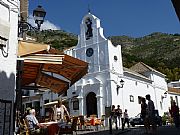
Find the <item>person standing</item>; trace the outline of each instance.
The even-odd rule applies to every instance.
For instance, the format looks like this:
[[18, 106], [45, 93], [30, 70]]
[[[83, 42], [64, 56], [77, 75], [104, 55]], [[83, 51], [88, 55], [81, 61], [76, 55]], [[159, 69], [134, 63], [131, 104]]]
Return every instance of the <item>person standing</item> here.
[[118, 123], [117, 121], [118, 124], [119, 129], [120, 128], [120, 124], [122, 124], [122, 108], [121, 110], [120, 105], [118, 105], [116, 110], [115, 110], [117, 117]]
[[124, 113], [123, 124], [122, 129], [123, 131], [126, 123], [127, 123], [128, 129], [129, 127], [129, 117], [127, 111], [127, 110], [126, 108]]
[[150, 126], [148, 125], [147, 112], [147, 107], [146, 100], [147, 99], [143, 98], [141, 100], [141, 118], [143, 119], [143, 123], [145, 128], [145, 132], [148, 133], [149, 131]]
[[171, 116], [173, 119], [174, 123], [177, 128], [179, 127], [179, 107], [177, 106], [175, 101], [172, 101], [171, 108], [170, 110]]
[[61, 99], [60, 101], [59, 99], [58, 104], [56, 108], [56, 113], [54, 114], [57, 114], [57, 119], [62, 122], [65, 120], [65, 112], [70, 119], [70, 117], [69, 112], [68, 112], [66, 107], [63, 105]]
[[111, 112], [112, 125], [116, 124], [115, 125], [115, 126], [117, 130], [117, 117], [116, 112], [115, 105], [112, 105]]
[[[155, 110], [154, 103], [151, 99], [150, 95], [148, 95], [150, 94], [146, 95], [146, 99], [148, 100], [147, 109], [147, 116], [148, 124], [151, 125], [152, 125], [152, 131], [149, 130], [150, 134], [152, 132], [154, 134], [155, 134], [157, 129], [156, 125], [155, 116]], [[149, 128], [150, 130], [150, 125]]]

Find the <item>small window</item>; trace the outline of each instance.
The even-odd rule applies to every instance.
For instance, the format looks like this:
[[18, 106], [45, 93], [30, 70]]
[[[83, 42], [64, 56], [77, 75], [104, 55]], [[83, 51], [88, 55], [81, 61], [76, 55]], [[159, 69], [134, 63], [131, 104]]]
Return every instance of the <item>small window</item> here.
[[135, 85], [137, 85], [138, 84], [136, 80]]
[[26, 103], [26, 108], [30, 107], [31, 109], [32, 107], [32, 103]]
[[117, 61], [118, 60], [117, 56], [114, 56], [114, 61]]
[[73, 110], [79, 110], [79, 101], [77, 100], [75, 101], [73, 101]]
[[73, 109], [74, 110], [79, 110], [79, 102], [78, 98], [75, 97], [71, 99], [72, 104], [73, 106], [72, 105]]
[[130, 95], [130, 102], [134, 102], [134, 96], [132, 95]]
[[44, 99], [44, 104], [49, 103], [49, 99], [45, 100]]

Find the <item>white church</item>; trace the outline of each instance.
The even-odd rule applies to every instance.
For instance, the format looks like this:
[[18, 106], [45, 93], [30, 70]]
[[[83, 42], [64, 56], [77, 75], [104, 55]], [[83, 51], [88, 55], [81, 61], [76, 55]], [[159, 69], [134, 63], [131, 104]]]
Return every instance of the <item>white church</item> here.
[[118, 104], [123, 111], [127, 109], [130, 117], [137, 115], [140, 111], [140, 104], [141, 98], [144, 98], [146, 94], [150, 94], [151, 98], [154, 102], [156, 110], [157, 108], [161, 116], [168, 111], [168, 107], [170, 107], [170, 101], [165, 98], [168, 89], [164, 74], [161, 73], [141, 62], [138, 63], [129, 69], [123, 67], [122, 61], [121, 45], [113, 45], [110, 40], [106, 39], [103, 34], [103, 29], [100, 23], [100, 19], [95, 16], [89, 12], [88, 14], [83, 17], [82, 22], [80, 26], [80, 34], [78, 39], [78, 43], [75, 47], [65, 50], [65, 53], [89, 63], [89, 67], [88, 74], [72, 86], [67, 92], [67, 99], [69, 99], [69, 107], [71, 115], [85, 115], [89, 116], [93, 114], [97, 115], [97, 117], [100, 117], [106, 113], [106, 109], [114, 105], [117, 107]]

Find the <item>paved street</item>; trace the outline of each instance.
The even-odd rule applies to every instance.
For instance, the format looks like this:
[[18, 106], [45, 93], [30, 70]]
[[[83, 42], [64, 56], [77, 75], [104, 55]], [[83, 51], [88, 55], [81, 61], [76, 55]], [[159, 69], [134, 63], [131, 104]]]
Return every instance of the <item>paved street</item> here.
[[[180, 135], [180, 128], [178, 129], [173, 126], [161, 126], [163, 127], [158, 127], [157, 131], [157, 135]], [[128, 132], [127, 132], [122, 135], [148, 135], [144, 133], [144, 128], [142, 127], [139, 128], [136, 128], [132, 129]]]
[[[135, 128], [125, 129], [124, 131], [118, 130], [113, 130], [112, 135], [148, 135], [144, 133], [144, 128], [142, 127], [137, 127]], [[163, 127], [158, 127], [157, 132], [157, 134], [155, 135], [180, 135], [180, 128], [178, 129], [173, 126], [161, 126]], [[108, 129], [104, 130], [103, 130], [96, 132], [98, 131], [89, 131], [91, 132], [83, 131], [78, 131], [78, 135], [79, 134], [83, 135], [81, 134], [94, 135], [109, 135], [110, 133]]]

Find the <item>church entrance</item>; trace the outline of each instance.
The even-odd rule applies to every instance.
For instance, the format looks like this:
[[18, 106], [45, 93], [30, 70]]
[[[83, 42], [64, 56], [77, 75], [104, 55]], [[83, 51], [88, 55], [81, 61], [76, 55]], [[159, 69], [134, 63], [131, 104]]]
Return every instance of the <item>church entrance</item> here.
[[94, 92], [90, 92], [90, 94], [89, 92], [86, 98], [86, 105], [87, 117], [89, 117], [91, 115], [97, 115], [97, 101], [96, 94]]

